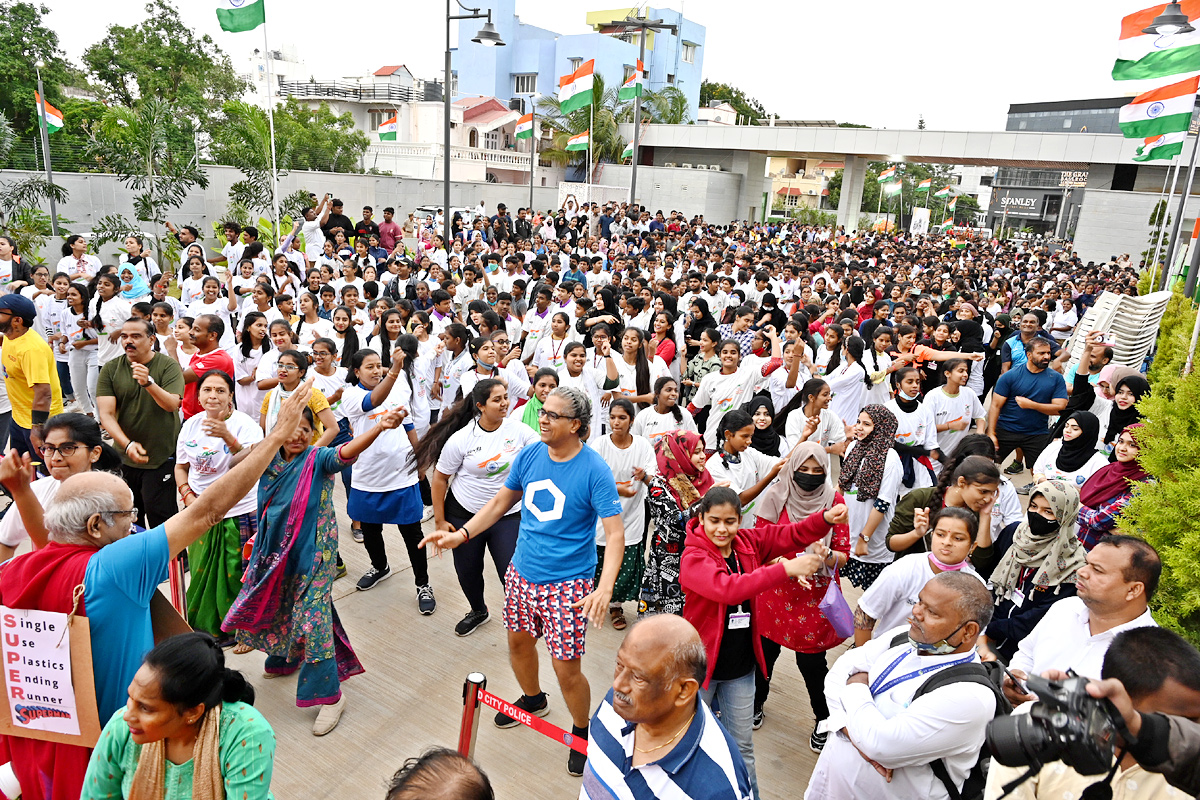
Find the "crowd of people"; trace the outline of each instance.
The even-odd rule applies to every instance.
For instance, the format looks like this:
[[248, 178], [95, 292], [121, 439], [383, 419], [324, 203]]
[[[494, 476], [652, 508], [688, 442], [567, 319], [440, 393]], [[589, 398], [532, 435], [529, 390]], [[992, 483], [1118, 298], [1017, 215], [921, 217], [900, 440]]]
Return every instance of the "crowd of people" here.
[[[274, 253], [253, 228], [227, 222], [220, 251], [205, 246], [194, 227], [169, 225], [184, 255], [175, 275], [130, 235], [116, 264], [104, 265], [81, 236], [68, 236], [56, 269], [26, 266], [0, 236], [0, 334], [8, 454], [0, 463], [0, 481], [14, 500], [0, 524], [0, 605], [70, 612], [79, 584], [90, 625], [102, 735], [95, 749], [0, 736], [0, 753], [29, 799], [173, 796], [267, 798], [275, 739], [244, 676], [224, 668], [223, 648], [266, 653], [263, 680], [297, 673], [296, 706], [315, 707], [314, 736], [335, 730], [348, 700], [342, 684], [364, 670], [333, 604], [332, 588], [348, 571], [339, 553], [362, 544], [371, 563], [355, 587], [367, 592], [394, 574], [383, 531], [396, 525], [412, 571], [416, 612], [436, 612], [427, 558], [448, 549], [469, 611], [452, 630], [468, 637], [500, 612], [522, 712], [543, 717], [551, 708], [538, 671], [538, 641], [544, 641], [575, 735], [593, 746], [567, 755], [585, 798], [669, 796], [688, 780], [688, 797], [761, 797], [753, 750], [783, 649], [793, 652], [813, 714], [807, 744], [820, 755], [805, 797], [960, 798], [974, 776], [986, 725], [1002, 705], [1032, 700], [1018, 680], [1053, 668], [1096, 678], [1124, 675], [1138, 648], [1161, 566], [1151, 546], [1114, 528], [1146, 471], [1138, 464], [1140, 401], [1152, 390], [1140, 368], [1116, 364], [1109, 334], [1080, 325], [1101, 291], [1135, 292], [1139, 266], [1121, 258], [1100, 264], [1019, 242], [856, 232], [791, 224], [720, 223], [618, 203], [568, 203], [556, 211], [480, 207], [445, 221], [365, 208], [355, 224], [335, 197], [316, 198]], [[186, 618], [197, 632], [152, 645], [148, 605], [171, 560], [187, 552]], [[612, 687], [597, 708], [581, 666], [589, 624], [627, 628]], [[923, 686], [930, 672], [1000, 659], [1013, 668], [1001, 695], [967, 679]], [[504, 592], [503, 609], [487, 608], [485, 553]], [[851, 638], [855, 646], [831, 665], [829, 652]], [[852, 610], [841, 577], [863, 592]], [[1176, 679], [1195, 694], [1198, 675]], [[497, 727], [520, 724], [499, 712]]]

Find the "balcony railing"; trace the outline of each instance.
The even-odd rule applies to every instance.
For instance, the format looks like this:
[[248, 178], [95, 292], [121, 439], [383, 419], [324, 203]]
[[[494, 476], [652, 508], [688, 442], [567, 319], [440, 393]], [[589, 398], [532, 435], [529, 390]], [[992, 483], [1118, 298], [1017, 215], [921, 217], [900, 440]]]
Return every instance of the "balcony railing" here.
[[[503, 150], [451, 146], [451, 160], [480, 162], [492, 167], [529, 170], [530, 154]], [[442, 158], [444, 150], [442, 143], [401, 143], [395, 144], [385, 143], [373, 144], [369, 152], [382, 156], [399, 158], [410, 157], [423, 157]]]
[[304, 99], [341, 99], [367, 102], [372, 101], [419, 102], [431, 99], [436, 100], [441, 98], [440, 86], [429, 84], [420, 88], [399, 86], [382, 83], [358, 83], [338, 81], [307, 82], [303, 81], [280, 81], [279, 94]]

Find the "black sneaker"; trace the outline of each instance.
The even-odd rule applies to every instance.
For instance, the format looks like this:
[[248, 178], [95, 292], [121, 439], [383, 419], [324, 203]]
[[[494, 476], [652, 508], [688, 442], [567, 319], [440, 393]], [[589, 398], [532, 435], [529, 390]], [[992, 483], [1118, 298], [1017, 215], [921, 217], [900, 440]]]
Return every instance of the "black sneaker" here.
[[357, 543], [362, 543], [364, 537], [361, 528], [353, 527], [351, 531], [352, 539]]
[[753, 730], [759, 730], [763, 725], [765, 718], [765, 712], [763, 708], [759, 707], [754, 710], [753, 717]]
[[[541, 692], [538, 697], [528, 697], [523, 695], [516, 701], [512, 705], [519, 709], [540, 717], [544, 717], [549, 713], [548, 698], [545, 692]], [[519, 725], [520, 723], [502, 712], [497, 712], [494, 721], [496, 726], [500, 728], [509, 728]]]
[[816, 753], [821, 753], [826, 743], [828, 734], [825, 732], [818, 732], [818, 730], [815, 726], [810, 738], [810, 749]]
[[344, 563], [340, 563], [336, 565], [335, 580], [340, 579], [346, 576], [348, 572], [347, 568]]
[[1014, 460], [1004, 471], [1005, 474], [1010, 475], [1017, 475], [1024, 471], [1024, 465], [1021, 460]]
[[470, 611], [464, 617], [455, 627], [454, 631], [457, 636], [464, 637], [469, 635], [475, 631], [478, 627], [487, 622], [490, 618], [489, 612], [485, 609], [481, 611]]
[[356, 586], [357, 590], [362, 591], [366, 591], [375, 587], [378, 583], [392, 576], [390, 566], [386, 566], [381, 570], [372, 567], [361, 577]]
[[567, 770], [570, 775], [576, 777], [580, 777], [583, 775], [586, 763], [586, 755], [570, 748], [568, 755]]
[[436, 602], [433, 591], [430, 585], [426, 584], [421, 586], [417, 587], [417, 598], [419, 611], [423, 615], [429, 615], [433, 614], [436, 608]]

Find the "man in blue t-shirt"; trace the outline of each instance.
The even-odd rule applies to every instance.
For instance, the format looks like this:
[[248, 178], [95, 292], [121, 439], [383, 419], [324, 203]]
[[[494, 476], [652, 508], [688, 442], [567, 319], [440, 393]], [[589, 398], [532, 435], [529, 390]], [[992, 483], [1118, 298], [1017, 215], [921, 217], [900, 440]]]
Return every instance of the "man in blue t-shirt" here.
[[1059, 372], [1047, 369], [1052, 359], [1051, 342], [1041, 337], [1036, 337], [1024, 345], [1025, 363], [1001, 375], [994, 389], [988, 419], [988, 434], [997, 447], [996, 459], [999, 464], [1015, 449], [1021, 448], [1028, 463], [1032, 465], [1051, 440], [1051, 433], [1048, 428], [1050, 417], [1059, 415], [1066, 406], [1068, 398], [1065, 381]]
[[[504, 624], [507, 630], [511, 664], [523, 694], [513, 705], [520, 710], [540, 717], [549, 713], [548, 700], [539, 683], [536, 641], [544, 636], [573, 725], [573, 734], [586, 740], [591, 709], [589, 684], [581, 669], [588, 618], [599, 628], [603, 623], [624, 554], [624, 526], [621, 519], [621, 504], [611, 469], [596, 451], [584, 446], [592, 414], [590, 399], [580, 390], [563, 386], [550, 394], [538, 414], [542, 442], [526, 446], [515, 459], [502, 489], [469, 521], [457, 529], [447, 522], [421, 542], [449, 550], [491, 529], [517, 501], [521, 503], [521, 522], [517, 545], [505, 578]], [[596, 564], [595, 530], [598, 519], [602, 520], [606, 539], [604, 564], [598, 586], [593, 587]], [[586, 756], [572, 749], [568, 758], [568, 772], [582, 776]], [[511, 727], [520, 723], [508, 715], [499, 712], [495, 720], [497, 727]]]

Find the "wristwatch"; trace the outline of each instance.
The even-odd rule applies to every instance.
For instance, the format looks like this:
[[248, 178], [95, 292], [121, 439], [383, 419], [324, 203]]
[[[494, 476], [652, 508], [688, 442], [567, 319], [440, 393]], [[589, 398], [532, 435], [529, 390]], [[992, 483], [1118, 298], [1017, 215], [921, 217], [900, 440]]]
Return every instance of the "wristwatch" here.
[[146, 384], [142, 384], [143, 388], [147, 388], [150, 386], [156, 385], [156, 383], [152, 376], [149, 376]]

